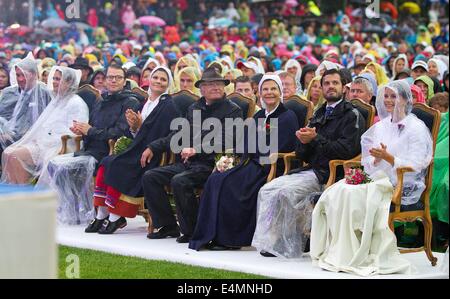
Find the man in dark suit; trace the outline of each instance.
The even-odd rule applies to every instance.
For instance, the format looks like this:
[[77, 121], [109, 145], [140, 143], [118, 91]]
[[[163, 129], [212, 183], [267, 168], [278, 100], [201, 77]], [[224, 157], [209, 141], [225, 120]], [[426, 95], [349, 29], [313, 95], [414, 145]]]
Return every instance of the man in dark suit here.
[[[203, 186], [214, 167], [216, 152], [208, 154], [198, 150], [199, 143], [203, 149], [206, 145], [211, 146], [209, 141], [204, 140], [205, 136], [213, 132], [213, 128], [199, 131], [201, 136], [194, 136], [196, 131], [194, 127], [196, 123], [200, 123], [209, 118], [218, 119], [221, 123], [222, 144], [213, 144], [214, 147], [219, 146], [222, 153], [225, 149], [225, 144], [234, 139], [233, 136], [225, 135], [225, 119], [231, 119], [242, 118], [242, 111], [237, 105], [226, 99], [224, 88], [231, 82], [222, 78], [214, 68], [210, 68], [204, 71], [202, 78], [194, 84], [202, 93], [203, 97], [189, 107], [187, 114], [190, 132], [189, 147], [183, 148], [181, 152], [181, 160], [172, 165], [161, 167], [147, 171], [144, 175], [142, 182], [146, 204], [152, 217], [154, 226], [157, 230], [148, 234], [148, 239], [159, 239], [169, 237], [178, 237], [180, 230], [183, 235], [176, 240], [180, 243], [188, 243], [195, 227], [198, 209], [198, 200], [195, 194], [195, 189]], [[151, 143], [143, 156], [144, 163], [150, 161], [154, 154], [168, 151], [173, 136], [179, 132], [174, 132], [167, 137]], [[174, 195], [179, 226], [173, 213], [164, 186], [170, 185]], [[194, 115], [199, 115], [201, 119], [194, 119]]]

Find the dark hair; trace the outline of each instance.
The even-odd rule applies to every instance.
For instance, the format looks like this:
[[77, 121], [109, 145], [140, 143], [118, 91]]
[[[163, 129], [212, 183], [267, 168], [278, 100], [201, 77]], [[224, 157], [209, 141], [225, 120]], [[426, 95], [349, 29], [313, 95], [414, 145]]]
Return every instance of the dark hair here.
[[343, 68], [339, 70], [341, 76], [345, 82], [345, 83], [342, 84], [345, 85], [351, 82], [352, 82], [352, 75], [350, 70], [346, 68]]
[[251, 82], [254, 83], [259, 84], [261, 80], [264, 75], [262, 74], [256, 74], [251, 77]]
[[136, 66], [134, 66], [130, 68], [126, 71], [126, 76], [129, 77], [133, 75], [140, 77], [141, 75], [141, 69], [138, 67]]
[[5, 88], [9, 86], [10, 86], [10, 84], [9, 71], [7, 67], [2, 65], [1, 63], [0, 66], [0, 71], [6, 72], [5, 73], [8, 79], [7, 86], [6, 84]]
[[126, 78], [126, 72], [124, 68], [120, 65], [114, 63], [110, 65], [109, 65], [107, 69], [106, 70], [105, 74], [107, 74], [109, 70], [109, 69], [113, 69], [120, 70], [123, 72], [124, 78]]
[[340, 78], [341, 83], [344, 87], [346, 85], [345, 80], [343, 77], [343, 76], [339, 70], [335, 69], [329, 69], [331, 70], [326, 70], [323, 74], [320, 82], [322, 87], [323, 85], [323, 81], [325, 77], [329, 75], [338, 74]]
[[251, 83], [251, 79], [247, 76], [240, 76], [236, 78], [235, 83], [235, 84], [240, 83]]
[[438, 92], [440, 93], [436, 93], [429, 101], [429, 106], [438, 105], [446, 109], [450, 108], [449, 107], [449, 93], [447, 92]]

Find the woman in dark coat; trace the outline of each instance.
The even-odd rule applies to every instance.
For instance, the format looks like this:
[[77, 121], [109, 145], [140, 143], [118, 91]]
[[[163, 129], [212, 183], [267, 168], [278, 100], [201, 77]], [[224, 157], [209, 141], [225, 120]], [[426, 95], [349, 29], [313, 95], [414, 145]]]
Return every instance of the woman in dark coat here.
[[94, 197], [94, 206], [98, 208], [96, 217], [86, 229], [86, 233], [97, 232], [103, 234], [113, 234], [117, 229], [127, 226], [125, 217], [134, 218], [137, 214], [139, 205], [131, 202], [127, 202], [120, 199], [122, 194], [131, 197], [143, 197], [141, 177], [147, 170], [159, 166], [161, 157], [155, 156], [148, 164], [142, 165], [141, 158], [143, 153], [151, 142], [169, 135], [171, 121], [179, 116], [168, 92], [173, 86], [173, 81], [170, 71], [164, 67], [157, 67], [152, 71], [149, 93], [149, 99], [138, 114], [129, 109], [126, 113], [127, 121], [130, 127], [130, 137], [134, 138], [132, 144], [122, 153], [104, 158], [97, 173]]
[[[259, 142], [256, 142], [256, 153], [252, 154], [247, 150], [242, 159], [241, 163], [230, 170], [223, 171], [222, 166], [218, 164], [218, 171], [212, 174], [205, 185], [200, 201], [199, 213], [194, 233], [189, 244], [189, 248], [198, 250], [204, 247], [213, 250], [223, 250], [251, 245], [252, 239], [256, 224], [257, 195], [259, 190], [266, 182], [270, 169], [270, 164], [260, 158], [268, 157], [270, 153], [264, 153], [258, 148]], [[257, 132], [263, 132], [263, 138], [266, 138], [266, 145], [270, 144], [270, 132], [274, 125], [269, 123], [271, 119], [278, 119], [278, 152], [290, 152], [294, 150], [296, 140], [295, 133], [298, 128], [298, 122], [294, 113], [283, 106], [282, 101], [282, 83], [277, 75], [265, 75], [259, 85], [263, 109], [255, 114], [254, 119], [258, 125]], [[245, 148], [249, 148], [248, 143], [248, 136], [245, 141]], [[261, 138], [261, 133], [258, 133], [256, 139]], [[251, 132], [245, 135], [250, 136]]]

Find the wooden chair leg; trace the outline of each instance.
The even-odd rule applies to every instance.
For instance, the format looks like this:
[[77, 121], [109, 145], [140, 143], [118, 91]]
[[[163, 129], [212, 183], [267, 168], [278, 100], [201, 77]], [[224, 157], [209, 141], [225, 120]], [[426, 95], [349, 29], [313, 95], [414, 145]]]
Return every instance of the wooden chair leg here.
[[432, 266], [436, 266], [437, 260], [437, 258], [433, 256], [431, 247], [432, 231], [432, 222], [430, 218], [429, 217], [425, 217], [425, 218], [422, 224], [423, 224], [424, 228], [424, 245], [426, 254], [432, 265]]
[[147, 229], [149, 233], [152, 233], [153, 232], [154, 228], [152, 220], [150, 213], [148, 213], [147, 217], [148, 227]]

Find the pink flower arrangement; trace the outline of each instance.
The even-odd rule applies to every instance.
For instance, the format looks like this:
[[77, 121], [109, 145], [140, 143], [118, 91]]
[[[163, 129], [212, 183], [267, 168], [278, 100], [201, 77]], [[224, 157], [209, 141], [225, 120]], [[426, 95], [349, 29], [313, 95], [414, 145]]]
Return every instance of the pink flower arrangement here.
[[360, 167], [350, 167], [352, 168], [347, 168], [345, 171], [345, 179], [347, 184], [355, 185], [364, 184], [370, 183], [372, 181], [367, 173], [363, 172], [365, 171]]

